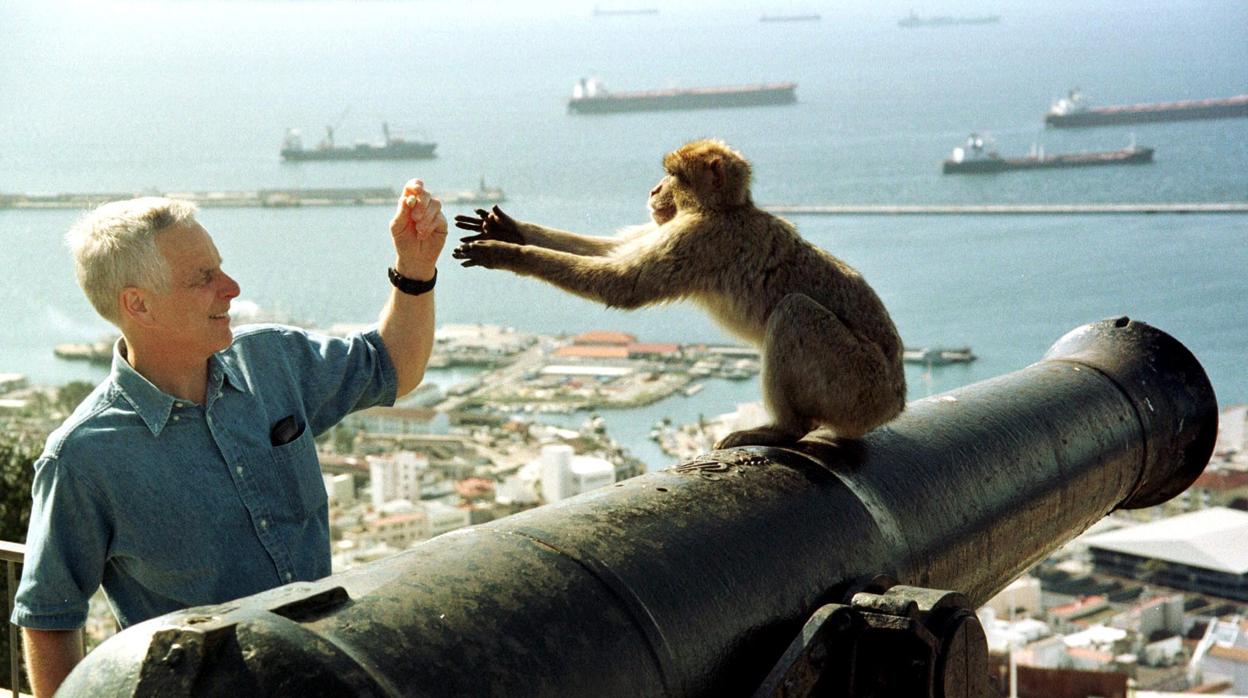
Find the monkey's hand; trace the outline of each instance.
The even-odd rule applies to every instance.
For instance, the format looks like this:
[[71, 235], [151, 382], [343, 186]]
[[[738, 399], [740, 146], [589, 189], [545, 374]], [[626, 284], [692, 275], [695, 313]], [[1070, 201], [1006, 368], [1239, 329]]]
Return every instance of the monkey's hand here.
[[487, 239], [482, 240], [475, 237], [466, 239], [451, 252], [454, 259], [462, 260], [462, 267], [468, 267], [479, 266], [491, 269], [501, 268], [514, 270], [517, 263], [523, 252], [522, 245]]
[[476, 216], [459, 215], [455, 217], [455, 226], [461, 229], [477, 233], [463, 238], [461, 242], [468, 243], [491, 240], [518, 245], [526, 244], [517, 222], [495, 205], [489, 213], [483, 209], [476, 209]]

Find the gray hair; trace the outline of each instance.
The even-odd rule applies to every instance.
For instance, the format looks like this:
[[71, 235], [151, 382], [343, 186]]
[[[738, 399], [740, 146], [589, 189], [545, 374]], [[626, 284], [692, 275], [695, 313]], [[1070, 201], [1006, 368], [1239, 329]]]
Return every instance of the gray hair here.
[[155, 238], [158, 233], [172, 226], [194, 221], [197, 205], [188, 201], [158, 197], [144, 197], [102, 204], [71, 227], [65, 238], [74, 258], [77, 280], [90, 302], [102, 317], [117, 325], [121, 315], [117, 298], [126, 286], [142, 287], [158, 292], [167, 292], [171, 283], [170, 272], [167, 262], [156, 246]]

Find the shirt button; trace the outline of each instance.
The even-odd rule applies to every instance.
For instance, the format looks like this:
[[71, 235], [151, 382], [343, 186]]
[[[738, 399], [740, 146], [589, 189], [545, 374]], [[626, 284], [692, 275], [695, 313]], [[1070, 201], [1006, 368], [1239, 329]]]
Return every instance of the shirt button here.
[[291, 572], [287, 571], [288, 572], [285, 572], [283, 576], [285, 581], [289, 582], [292, 578], [293, 576]]
[[268, 527], [268, 522], [267, 518], [264, 518], [260, 519], [259, 524], [262, 529], [267, 529]]
[[243, 467], [240, 466], [236, 466], [235, 470], [237, 475], [240, 477], [242, 476], [244, 471]]
[[175, 415], [172, 417], [173, 421], [180, 421], [180, 415]]

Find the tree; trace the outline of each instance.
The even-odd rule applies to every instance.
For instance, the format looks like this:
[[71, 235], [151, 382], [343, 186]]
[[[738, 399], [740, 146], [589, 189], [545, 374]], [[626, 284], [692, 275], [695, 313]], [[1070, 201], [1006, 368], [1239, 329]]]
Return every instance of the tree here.
[[94, 390], [95, 385], [88, 382], [75, 380], [67, 383], [58, 389], [55, 404], [57, 411], [66, 416], [72, 413], [75, 408]]
[[[20, 429], [12, 430], [5, 425], [0, 425], [0, 461], [0, 540], [15, 542], [24, 542], [31, 509], [31, 488], [34, 471], [34, 464], [42, 450], [43, 438]], [[4, 659], [0, 664], [0, 686], [13, 687], [8, 659], [9, 653], [8, 631], [0, 632], [0, 658]], [[9, 592], [6, 581], [5, 596], [6, 624], [8, 607], [7, 602]]]

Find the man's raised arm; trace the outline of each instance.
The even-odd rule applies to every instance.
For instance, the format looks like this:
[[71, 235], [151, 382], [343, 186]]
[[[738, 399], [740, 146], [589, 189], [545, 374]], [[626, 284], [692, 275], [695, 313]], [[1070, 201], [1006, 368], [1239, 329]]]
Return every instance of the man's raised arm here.
[[390, 277], [394, 287], [381, 314], [379, 332], [394, 365], [397, 376], [397, 396], [405, 395], [420, 384], [432, 350], [435, 325], [434, 293], [431, 286], [436, 279], [436, 263], [447, 236], [447, 222], [441, 211], [441, 202], [426, 191], [421, 180], [413, 179], [407, 183], [398, 203], [398, 209], [390, 226], [397, 259]]

